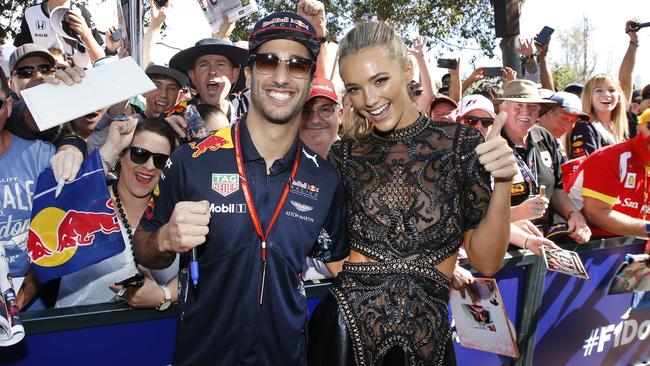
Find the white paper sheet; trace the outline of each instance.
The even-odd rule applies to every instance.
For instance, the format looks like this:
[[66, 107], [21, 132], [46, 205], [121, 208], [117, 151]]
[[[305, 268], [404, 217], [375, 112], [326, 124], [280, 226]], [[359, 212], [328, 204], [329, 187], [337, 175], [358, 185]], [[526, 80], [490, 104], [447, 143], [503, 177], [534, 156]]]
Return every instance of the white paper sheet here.
[[42, 131], [75, 119], [121, 101], [127, 100], [132, 97], [156, 89], [155, 85], [130, 56], [86, 71], [86, 75], [81, 83], [70, 86], [60, 83], [59, 85], [45, 84], [24, 90], [20, 93], [33, 116], [39, 129]]

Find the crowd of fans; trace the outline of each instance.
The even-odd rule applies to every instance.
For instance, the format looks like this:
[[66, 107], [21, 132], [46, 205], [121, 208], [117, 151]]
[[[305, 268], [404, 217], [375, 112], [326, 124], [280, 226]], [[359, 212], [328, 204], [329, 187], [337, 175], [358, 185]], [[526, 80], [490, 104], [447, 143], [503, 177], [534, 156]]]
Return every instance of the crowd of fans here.
[[[25, 278], [19, 294], [20, 306], [31, 309], [109, 302], [117, 295], [135, 307], [159, 307], [178, 298], [178, 261], [164, 273], [138, 268], [145, 273], [145, 284], [139, 288], [123, 288], [114, 284], [137, 270], [130, 246], [129, 230], [137, 226], [159, 179], [162, 167], [175, 148], [199, 136], [190, 134], [186, 118], [173, 110], [180, 101], [196, 107], [209, 131], [217, 131], [232, 124], [247, 111], [250, 100], [242, 69], [249, 64], [247, 45], [229, 42], [228, 24], [221, 33], [173, 56], [168, 65], [148, 63], [150, 49], [165, 20], [167, 6], [152, 5], [152, 21], [144, 40], [145, 72], [157, 87], [152, 91], [40, 132], [20, 92], [45, 82], [71, 84], [83, 82], [84, 71], [128, 54], [112, 27], [103, 37], [93, 26], [88, 12], [84, 8], [69, 10], [68, 24], [79, 36], [78, 42], [62, 41], [49, 26], [49, 12], [57, 6], [70, 6], [70, 0], [49, 0], [26, 9], [20, 32], [14, 39], [15, 51], [9, 56], [9, 76], [2, 75], [0, 95], [0, 244], [4, 245], [13, 278]], [[512, 183], [510, 244], [541, 255], [541, 246], [555, 247], [564, 241], [581, 243], [607, 236], [649, 237], [650, 212], [650, 126], [650, 86], [633, 86], [631, 81], [639, 39], [628, 23], [629, 46], [618, 75], [599, 74], [557, 91], [547, 63], [549, 43], [541, 44], [534, 39], [522, 40], [520, 50], [527, 73], [522, 80], [511, 68], [503, 67], [499, 77], [484, 76], [483, 68], [476, 68], [465, 81], [460, 78], [460, 62], [443, 77], [441, 89], [435, 90], [424, 59], [425, 39], [415, 39], [410, 53], [421, 74], [410, 85], [412, 100], [420, 112], [435, 120], [470, 125], [486, 137], [500, 110], [508, 114], [501, 134], [513, 150], [519, 170]], [[39, 174], [51, 165], [58, 180], [72, 180], [85, 156], [99, 148], [110, 181], [112, 197], [124, 207], [127, 216], [120, 223], [127, 245], [124, 253], [61, 279], [56, 299], [45, 305], [38, 296], [39, 286], [30, 271], [25, 249], [35, 183]], [[301, 140], [325, 159], [331, 146], [346, 128], [353, 113], [347, 95], [328, 79], [332, 73], [324, 65], [335, 55], [321, 52], [309, 95], [302, 111]], [[301, 1], [296, 12], [313, 22], [319, 37], [328, 44], [322, 3]], [[330, 278], [329, 270], [320, 262], [307, 257], [304, 279]], [[458, 266], [452, 284], [458, 287], [471, 281], [471, 274]], [[130, 117], [127, 121], [113, 122], [122, 115]], [[46, 25], [37, 30], [31, 25], [42, 22]], [[3, 29], [0, 39], [7, 38]]]

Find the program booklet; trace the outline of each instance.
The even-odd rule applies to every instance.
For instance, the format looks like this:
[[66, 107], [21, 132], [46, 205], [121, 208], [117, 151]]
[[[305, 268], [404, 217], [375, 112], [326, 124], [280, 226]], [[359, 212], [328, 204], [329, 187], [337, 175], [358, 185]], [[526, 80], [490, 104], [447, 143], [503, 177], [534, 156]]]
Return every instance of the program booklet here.
[[9, 272], [9, 269], [4, 250], [4, 246], [0, 242], [0, 346], [11, 346], [21, 341], [24, 337], [25, 333], [20, 316], [20, 312], [17, 303], [17, 299]]
[[459, 340], [462, 346], [516, 358], [520, 355], [516, 340], [516, 332], [506, 313], [496, 280], [492, 278], [476, 278], [474, 283], [461, 290], [451, 290], [450, 295], [450, 305], [453, 315]]
[[617, 269], [609, 285], [608, 291], [608, 295], [619, 294], [633, 292], [645, 292], [650, 291], [650, 255], [646, 254], [626, 254], [626, 260]]
[[558, 248], [548, 248], [542, 245], [542, 255], [546, 266], [548, 270], [562, 273], [589, 280], [590, 277], [584, 266], [580, 257], [576, 252]]
[[218, 32], [224, 22], [224, 16], [226, 17], [229, 23], [233, 23], [237, 20], [258, 11], [258, 7], [255, 0], [197, 0], [201, 9], [213, 32]]

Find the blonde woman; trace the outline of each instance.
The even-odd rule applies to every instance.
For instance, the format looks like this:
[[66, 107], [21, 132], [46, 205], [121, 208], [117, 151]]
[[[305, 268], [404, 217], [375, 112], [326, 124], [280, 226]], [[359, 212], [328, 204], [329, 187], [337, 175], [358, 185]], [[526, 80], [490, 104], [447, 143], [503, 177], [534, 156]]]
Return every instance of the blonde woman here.
[[578, 121], [570, 133], [567, 147], [569, 160], [589, 155], [602, 147], [612, 145], [628, 138], [628, 122], [626, 116], [626, 105], [624, 95], [618, 80], [607, 74], [599, 74], [594, 76], [586, 83], [582, 96], [583, 110], [592, 116], [592, 121]]
[[[334, 143], [328, 158], [339, 172], [346, 191], [346, 209], [351, 252], [329, 295], [318, 305], [309, 325], [308, 361], [310, 365], [443, 365], [455, 364], [447, 311], [450, 283], [460, 245], [464, 243], [471, 264], [483, 274], [493, 274], [499, 269], [508, 244], [510, 213], [510, 189], [516, 170], [512, 151], [498, 134], [506, 118], [500, 115], [486, 143], [477, 129], [457, 123], [433, 121], [419, 112], [409, 96], [408, 85], [412, 79], [413, 69], [406, 56], [406, 49], [391, 27], [381, 22], [366, 22], [358, 25], [345, 36], [339, 47], [339, 68], [354, 115], [342, 140]], [[492, 190], [490, 174], [495, 182]]]

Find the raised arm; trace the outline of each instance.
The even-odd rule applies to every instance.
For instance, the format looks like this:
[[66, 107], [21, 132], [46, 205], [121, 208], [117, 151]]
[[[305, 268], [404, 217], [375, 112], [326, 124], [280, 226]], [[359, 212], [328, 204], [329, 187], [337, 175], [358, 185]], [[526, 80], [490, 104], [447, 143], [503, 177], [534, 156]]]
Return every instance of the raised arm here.
[[[296, 13], [310, 22], [316, 30], [318, 38], [323, 41], [326, 39], [327, 33], [327, 26], [325, 8], [323, 2], [312, 0], [300, 0], [297, 5]], [[329, 54], [326, 42], [322, 42], [317, 61], [316, 77], [330, 79], [330, 73], [326, 68]]]
[[630, 38], [628, 47], [621, 64], [619, 71], [619, 80], [625, 99], [628, 104], [631, 100], [632, 94], [632, 75], [635, 64], [636, 54], [639, 44], [637, 32], [636, 30], [632, 30], [630, 26], [634, 21], [631, 20], [626, 22], [626, 26], [625, 30], [629, 37]]
[[510, 194], [513, 178], [517, 171], [512, 150], [504, 139], [499, 135], [507, 116], [505, 112], [501, 112], [497, 117], [485, 143], [480, 144], [475, 150], [480, 162], [494, 179], [494, 187], [487, 211], [485, 215], [476, 228], [465, 233], [465, 246], [471, 265], [482, 274], [490, 276], [496, 273], [501, 266], [508, 245], [510, 233]]
[[424, 49], [426, 42], [422, 36], [418, 36], [413, 43], [413, 47], [409, 48], [408, 52], [413, 55], [417, 62], [420, 75], [420, 81], [422, 88], [422, 93], [417, 100], [417, 109], [423, 113], [427, 113], [434, 98], [434, 94], [431, 80], [426, 63], [424, 55]]
[[150, 0], [150, 24], [143, 39], [143, 67], [147, 67], [149, 65], [151, 58], [151, 51], [155, 43], [158, 41], [162, 27], [165, 22], [167, 16], [167, 12], [170, 5], [170, 1], [166, 2], [163, 7], [158, 7], [154, 0]]
[[545, 44], [541, 44], [536, 41], [536, 39], [534, 43], [539, 55], [539, 62], [540, 82], [543, 88], [548, 89], [554, 91], [555, 89], [552, 73], [549, 66], [547, 62], [547, 55], [551, 38], [549, 35], [549, 41]]

